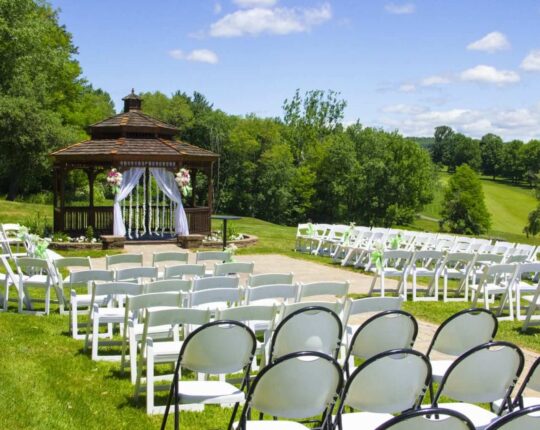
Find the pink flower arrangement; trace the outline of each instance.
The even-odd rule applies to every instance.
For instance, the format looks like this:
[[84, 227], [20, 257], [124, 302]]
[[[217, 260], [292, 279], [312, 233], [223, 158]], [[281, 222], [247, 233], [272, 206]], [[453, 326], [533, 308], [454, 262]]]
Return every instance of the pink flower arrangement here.
[[118, 169], [114, 168], [108, 172], [107, 177], [107, 182], [112, 189], [115, 194], [119, 193], [123, 178], [121, 173], [116, 170]]
[[183, 196], [186, 197], [190, 196], [192, 192], [190, 171], [182, 167], [176, 175], [175, 180], [177, 183]]

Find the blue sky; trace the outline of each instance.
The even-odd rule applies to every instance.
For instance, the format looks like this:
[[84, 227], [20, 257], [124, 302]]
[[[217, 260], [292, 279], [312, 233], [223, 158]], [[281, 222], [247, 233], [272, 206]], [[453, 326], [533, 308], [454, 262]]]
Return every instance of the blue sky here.
[[119, 110], [122, 97], [134, 87], [138, 91], [161, 91], [168, 95], [177, 90], [203, 93], [216, 107], [233, 114], [254, 113], [261, 116], [280, 116], [284, 99], [292, 96], [295, 90], [328, 89], [339, 91], [348, 104], [345, 116], [346, 123], [358, 120], [365, 125], [400, 131], [406, 135], [430, 136], [435, 126], [445, 124], [477, 138], [490, 131], [508, 139], [540, 138], [540, 0], [413, 0], [409, 1], [359, 0], [94, 0], [52, 0], [52, 5], [60, 10], [60, 20], [73, 35], [85, 76], [93, 85], [109, 92]]

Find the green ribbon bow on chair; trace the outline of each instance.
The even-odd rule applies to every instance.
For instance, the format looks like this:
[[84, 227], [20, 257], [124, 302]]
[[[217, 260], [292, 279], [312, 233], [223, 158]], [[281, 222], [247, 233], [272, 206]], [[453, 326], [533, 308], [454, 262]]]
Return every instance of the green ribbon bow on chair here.
[[382, 244], [380, 243], [379, 243], [375, 245], [375, 249], [371, 252], [371, 259], [374, 263], [377, 269], [377, 270], [381, 271], [382, 269], [383, 249], [384, 249]]
[[36, 257], [42, 259], [46, 259], [47, 257], [47, 252], [46, 252], [49, 245], [49, 241], [45, 239], [39, 238], [36, 241], [35, 246], [34, 253]]
[[390, 244], [392, 249], [394, 250], [398, 249], [402, 241], [402, 237], [400, 232], [396, 236], [391, 239]]
[[307, 228], [307, 230], [308, 236], [313, 237], [315, 233], [315, 231], [314, 227], [312, 223], [308, 223]]

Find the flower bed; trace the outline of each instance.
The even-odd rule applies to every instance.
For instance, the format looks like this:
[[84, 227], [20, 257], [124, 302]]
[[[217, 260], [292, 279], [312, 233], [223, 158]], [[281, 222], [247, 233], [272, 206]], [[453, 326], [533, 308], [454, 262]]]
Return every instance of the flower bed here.
[[[238, 247], [245, 247], [250, 246], [254, 244], [258, 241], [258, 237], [254, 235], [239, 234], [233, 236], [227, 240], [227, 244], [234, 244]], [[203, 247], [216, 248], [221, 248], [223, 244], [221, 235], [213, 233], [212, 235], [206, 237], [203, 241]]]

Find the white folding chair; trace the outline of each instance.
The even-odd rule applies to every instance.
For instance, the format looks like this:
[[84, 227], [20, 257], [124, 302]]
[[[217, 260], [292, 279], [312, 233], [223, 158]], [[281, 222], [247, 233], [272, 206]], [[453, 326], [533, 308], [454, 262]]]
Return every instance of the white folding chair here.
[[217, 320], [231, 320], [243, 322], [249, 326], [256, 335], [261, 333], [263, 337], [263, 341], [257, 341], [256, 357], [258, 355], [261, 357], [258, 364], [255, 356], [253, 363], [254, 371], [265, 366], [266, 364], [267, 347], [271, 337], [274, 328], [274, 324], [278, 311], [278, 307], [274, 305], [247, 305], [218, 310], [216, 317]]
[[211, 289], [239, 289], [239, 276], [214, 276], [213, 277], [197, 278], [193, 280], [192, 291], [194, 292]]
[[[69, 285], [69, 272], [74, 270], [92, 270], [92, 263], [90, 257], [66, 257], [54, 260], [52, 263], [55, 270], [54, 276], [57, 287], [62, 293], [62, 300], [60, 304], [60, 313], [64, 313], [64, 308], [67, 304], [69, 308], [69, 294], [65, 294], [64, 289], [64, 285]], [[68, 274], [65, 278], [61, 272], [68, 270]]]
[[[432, 406], [452, 409], [465, 415], [472, 421], [476, 428], [484, 428], [499, 416], [475, 403], [491, 403], [499, 399], [504, 399], [502, 403], [502, 409], [511, 401], [510, 395], [523, 368], [524, 362], [524, 356], [520, 349], [511, 343], [499, 341], [487, 343], [473, 348], [463, 354], [453, 362], [444, 376], [432, 401]], [[458, 401], [450, 402], [439, 403], [439, 399], [443, 396]]]
[[[343, 376], [339, 364], [331, 357], [321, 353], [306, 351], [302, 351], [286, 355], [265, 367], [257, 376], [251, 385], [238, 423], [234, 427], [239, 430], [307, 430], [308, 427], [296, 421], [289, 420], [302, 420], [318, 416], [318, 428], [326, 429], [331, 427], [331, 413], [338, 395], [341, 391], [343, 383]], [[259, 420], [264, 419], [264, 414], [275, 417], [283, 417], [288, 420], [261, 421], [252, 420], [250, 412], [253, 409], [259, 411]]]
[[[406, 287], [407, 279], [410, 268], [410, 262], [413, 253], [409, 251], [399, 250], [391, 250], [382, 252], [380, 268], [375, 265], [370, 269], [374, 274], [368, 295], [372, 296], [375, 292], [379, 292], [383, 298], [387, 289], [385, 286], [385, 281], [387, 277], [393, 277], [398, 278], [398, 284], [394, 292], [398, 294], [403, 294], [403, 291], [406, 291]], [[375, 289], [377, 279], [380, 279], [380, 289]], [[406, 300], [406, 296], [404, 296], [404, 300]]]
[[[518, 265], [515, 280], [513, 287], [516, 305], [516, 316], [517, 320], [522, 321], [526, 319], [526, 314], [522, 315], [522, 309], [521, 301], [524, 294], [529, 295], [534, 294], [540, 283], [540, 279], [538, 275], [540, 272], [540, 263], [526, 263]], [[506, 295], [502, 300], [501, 307], [506, 303]], [[537, 282], [534, 282], [535, 278]]]
[[401, 310], [387, 310], [379, 313], [371, 317], [360, 326], [353, 335], [348, 348], [344, 363], [345, 371], [348, 377], [353, 369], [354, 371], [354, 358], [358, 358], [362, 360], [366, 360], [376, 355], [386, 351], [395, 349], [412, 348], [414, 344], [418, 331], [418, 325], [413, 315]]
[[106, 269], [109, 270], [115, 268], [117, 270], [118, 266], [122, 268], [131, 267], [143, 267], [143, 253], [125, 253], [127, 254], [110, 255], [112, 256], [106, 255]]
[[[162, 292], [158, 293], [149, 293], [128, 297], [126, 301], [123, 328], [122, 332], [121, 361], [120, 366], [122, 373], [126, 365], [126, 359], [130, 360], [130, 372], [132, 385], [136, 383], [138, 346], [142, 338], [144, 326], [143, 321], [144, 312], [146, 309], [157, 308], [162, 309], [171, 308], [177, 308], [181, 306], [182, 297], [179, 292]], [[172, 332], [170, 326], [152, 327], [149, 333], [154, 338], [172, 338]], [[129, 346], [129, 356], [127, 352]]]
[[192, 285], [192, 280], [176, 279], [165, 279], [146, 283], [144, 286], [144, 294], [153, 293], [175, 292], [188, 293], [191, 291]]
[[[441, 272], [443, 279], [443, 302], [460, 301], [468, 301], [469, 283], [470, 273], [474, 263], [475, 258], [475, 254], [463, 252], [449, 252], [446, 256], [442, 264], [442, 268]], [[456, 297], [449, 298], [449, 293], [452, 292], [448, 283], [449, 280], [455, 280], [460, 281], [459, 286], [453, 290], [455, 296], [459, 296], [460, 291], [464, 290], [464, 298]]]
[[[100, 336], [99, 327], [104, 324], [111, 325], [124, 323], [125, 311], [123, 307], [123, 303], [128, 296], [133, 296], [142, 294], [143, 285], [134, 283], [124, 282], [110, 282], [112, 283], [94, 284], [92, 290], [92, 297], [90, 305], [84, 351], [91, 345], [91, 358], [95, 361], [121, 361], [121, 355], [99, 355], [99, 340]], [[109, 345], [121, 345], [120, 341], [109, 341], [102, 343]], [[96, 300], [96, 297], [106, 297], [106, 300]]]
[[[422, 353], [409, 349], [399, 349], [383, 352], [372, 357], [359, 366], [352, 374], [345, 385], [335, 420], [335, 428], [342, 430], [365, 429], [373, 429], [393, 418], [393, 414], [400, 413], [418, 407], [421, 403], [429, 384], [431, 373], [429, 361]], [[345, 413], [345, 406], [358, 412]]]
[[[510, 264], [497, 264], [485, 268], [484, 273], [477, 285], [470, 285], [473, 295], [473, 307], [476, 307], [479, 300], [482, 299], [484, 304], [485, 309], [490, 309], [490, 303], [495, 302], [495, 296], [501, 296], [501, 304], [498, 311], [498, 320], [514, 320], [513, 286], [516, 277], [518, 266]], [[501, 316], [505, 302], [508, 302], [509, 315], [505, 317]]]
[[202, 264], [184, 264], [180, 265], [172, 266], [165, 267], [163, 279], [167, 279], [178, 278], [182, 279], [196, 277], [194, 276], [203, 277], [205, 274], [205, 266]]
[[[426, 354], [430, 359], [432, 370], [432, 378], [433, 382], [439, 383], [455, 359], [467, 351], [477, 346], [491, 341], [495, 338], [498, 328], [498, 321], [494, 314], [488, 310], [479, 308], [473, 308], [460, 311], [446, 319], [437, 329], [431, 341]], [[443, 354], [448, 357], [444, 359], [433, 359], [433, 351]]]
[[219, 263], [225, 263], [230, 261], [232, 254], [227, 251], [199, 251], [195, 253], [195, 264], [200, 264], [201, 263], [205, 265], [205, 275], [213, 275], [213, 267], [211, 268], [207, 266], [208, 262]]
[[[70, 289], [70, 304], [69, 308], [70, 312], [69, 318], [70, 322], [70, 331], [74, 339], [83, 339], [86, 335], [79, 333], [79, 329], [78, 314], [88, 315], [87, 307], [89, 309], [92, 299], [92, 288], [94, 283], [103, 282], [110, 282], [114, 281], [115, 272], [111, 270], [99, 270], [93, 269], [84, 271], [70, 272], [68, 285]], [[85, 293], [77, 292], [76, 287], [83, 287]], [[104, 301], [107, 297], [97, 297], [94, 299]], [[86, 323], [82, 325], [86, 328]]]
[[539, 325], [540, 323], [540, 315], [538, 315], [536, 311], [540, 309], [540, 279], [537, 284], [535, 292], [531, 295], [521, 296], [522, 300], [528, 302], [528, 308], [527, 312], [521, 331], [523, 334], [527, 331], [529, 327]]
[[[0, 260], [2, 263], [3, 268], [5, 272], [0, 274], [0, 279], [3, 283], [4, 289], [4, 293], [2, 298], [3, 302], [3, 312], [8, 310], [10, 288], [13, 287], [18, 295], [16, 299], [18, 312], [23, 312], [23, 305], [30, 309], [31, 305], [28, 297], [25, 297], [23, 290], [20, 290], [20, 276], [18, 271], [14, 272], [9, 262], [10, 260], [6, 253], [0, 256]], [[28, 277], [24, 273], [23, 277]]]
[[314, 306], [319, 307], [325, 308], [333, 312], [337, 315], [341, 317], [343, 316], [344, 304], [345, 302], [341, 300], [338, 300], [334, 302], [324, 301], [308, 301], [292, 303], [282, 303], [281, 308], [279, 312], [279, 320], [282, 320], [289, 315], [299, 310]]
[[376, 430], [476, 430], [472, 422], [464, 415], [452, 410], [441, 408], [428, 408], [424, 409], [414, 410], [398, 415], [383, 424], [378, 426]]
[[[443, 256], [443, 252], [439, 250], [434, 250], [430, 251], [416, 251], [411, 258], [410, 263], [410, 270], [407, 275], [412, 275], [412, 301], [438, 301], [439, 285], [439, 279], [442, 268]], [[429, 281], [427, 288], [423, 289], [425, 296], [419, 297], [418, 292], [422, 290], [418, 287], [418, 278], [427, 278]], [[407, 282], [404, 282], [404, 295], [407, 296]]]
[[289, 273], [269, 273], [259, 274], [255, 275], [251, 274], [248, 277], [247, 286], [252, 287], [256, 287], [264, 285], [281, 284], [293, 284], [293, 273], [291, 272]]
[[498, 419], [493, 423], [486, 427], [485, 430], [537, 430], [540, 426], [540, 404], [528, 407], [524, 409], [518, 409]]
[[[47, 260], [28, 257], [15, 257], [15, 263], [17, 267], [19, 287], [18, 291], [24, 295], [19, 294], [19, 311], [22, 310], [23, 299], [27, 298], [28, 312], [38, 313], [34, 308], [33, 303], [38, 302], [44, 302], [44, 314], [49, 315], [51, 299], [51, 289], [55, 290], [58, 299], [58, 303], [62, 303], [63, 295], [55, 285], [53, 274], [54, 270]], [[30, 288], [43, 290], [45, 294], [45, 299], [40, 299], [33, 298], [30, 294]]]
[[174, 265], [178, 265], [179, 263], [188, 264], [189, 253], [185, 252], [173, 251], [167, 251], [165, 252], [154, 252], [152, 258], [152, 266], [158, 267], [159, 271], [158, 276], [161, 279], [164, 275], [164, 267], [167, 267], [168, 263], [174, 263]]
[[298, 284], [273, 284], [269, 285], [262, 285], [254, 287], [248, 286], [245, 290], [245, 301], [247, 305], [252, 304], [256, 304], [261, 305], [265, 304], [274, 305], [280, 305], [283, 303], [292, 303], [296, 302], [299, 287]]
[[[175, 363], [178, 358], [183, 341], [192, 327], [206, 324], [210, 319], [210, 312], [206, 310], [180, 308], [160, 309], [149, 309], [145, 312], [143, 333], [140, 344], [137, 367], [137, 374], [134, 391], [134, 396], [137, 400], [141, 392], [146, 391], [146, 404], [147, 414], [163, 413], [165, 407], [155, 406], [155, 392], [169, 389], [170, 383], [165, 386], [156, 383], [165, 381], [169, 382], [173, 379], [173, 374], [155, 375], [155, 365], [166, 363]], [[156, 331], [161, 331], [166, 327], [173, 333], [172, 340], [154, 339], [151, 334]], [[202, 410], [201, 407], [188, 409]], [[144, 370], [146, 370], [146, 376], [143, 378]]]
[[272, 362], [278, 358], [293, 352], [304, 351], [316, 351], [324, 353], [336, 358], [341, 344], [342, 332], [342, 324], [338, 315], [334, 312], [325, 307], [319, 306], [310, 306], [302, 308], [282, 317], [273, 334], [269, 350], [269, 355], [268, 362]]
[[[191, 333], [182, 344], [174, 375], [162, 425], [165, 429], [170, 406], [174, 405], [176, 419], [179, 419], [179, 406], [193, 404], [219, 404], [224, 405], [235, 404], [229, 427], [232, 428], [233, 421], [239, 404], [244, 402], [246, 397], [244, 391], [249, 386], [250, 370], [256, 347], [256, 339], [254, 333], [243, 323], [236, 321], [213, 321], [202, 326]], [[180, 379], [181, 370], [188, 369], [194, 372], [209, 374], [224, 375], [242, 372], [243, 376], [240, 388], [226, 381], [185, 381]]]

